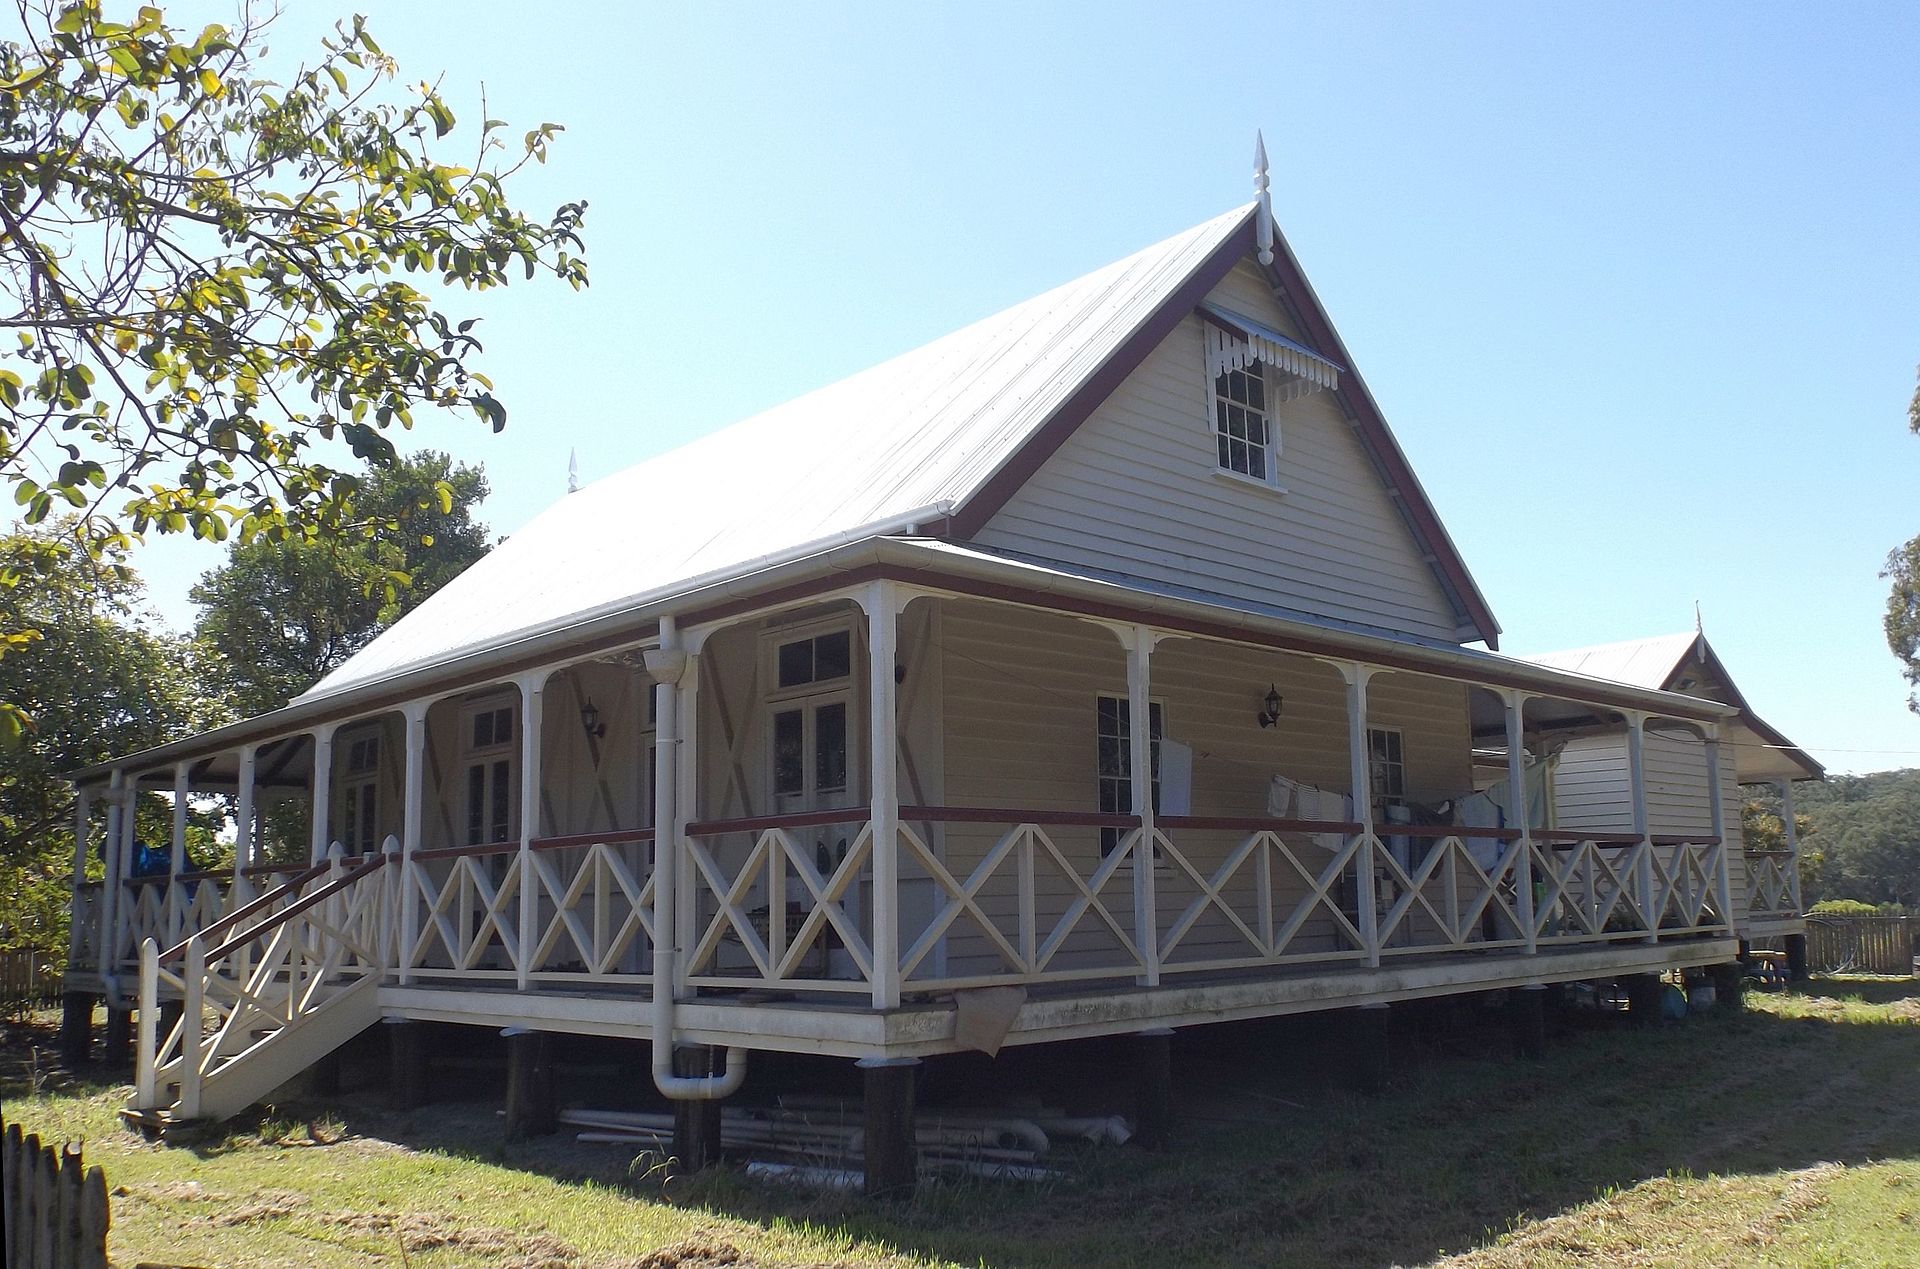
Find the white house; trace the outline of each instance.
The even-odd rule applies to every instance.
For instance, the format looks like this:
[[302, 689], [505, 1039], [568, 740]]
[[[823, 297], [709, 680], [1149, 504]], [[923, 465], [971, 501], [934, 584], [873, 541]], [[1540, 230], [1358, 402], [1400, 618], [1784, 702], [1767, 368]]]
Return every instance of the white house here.
[[[1805, 972], [1805, 926], [1793, 809], [1793, 783], [1824, 779], [1824, 768], [1753, 711], [1702, 632], [1695, 631], [1532, 656], [1535, 663], [1629, 684], [1701, 697], [1732, 706], [1738, 713], [1723, 725], [1719, 778], [1726, 822], [1740, 823], [1740, 785], [1775, 788], [1781, 800], [1785, 849], [1743, 849], [1745, 901], [1739, 931], [1745, 940], [1783, 941], [1797, 973]], [[1622, 734], [1570, 734], [1555, 756], [1552, 782], [1556, 821], [1561, 827], [1613, 832], [1632, 827], [1631, 753]], [[1653, 728], [1644, 739], [1645, 796], [1651, 831], [1664, 834], [1697, 834], [1707, 827], [1704, 798], [1708, 780], [1702, 748], [1691, 735]]]
[[[1743, 717], [1738, 705], [1498, 655], [1499, 626], [1269, 212], [1262, 171], [1259, 199], [914, 351], [568, 495], [285, 709], [80, 772], [82, 851], [99, 839], [114, 870], [130, 855], [129, 789], [236, 790], [245, 824], [265, 797], [300, 798], [312, 809], [311, 866], [243, 858], [237, 872], [80, 887], [70, 991], [140, 1017], [138, 1110], [164, 1119], [229, 1115], [383, 1017], [650, 1040], [655, 1081], [676, 1100], [715, 1099], [736, 1089], [754, 1050], [840, 1055], [865, 1065], [872, 1105], [910, 1115], [913, 1061], [971, 1044], [1132, 1033], [1164, 1078], [1166, 1029], [1208, 1021], [1367, 1007], [1434, 994], [1540, 986], [1733, 963], [1749, 875], [1714, 752]], [[1634, 767], [1623, 821], [1568, 829], [1497, 809], [1527, 803], [1530, 755], [1569, 727], [1684, 734], [1709, 774], [1686, 828], [1662, 832]], [[882, 1119], [868, 1131], [869, 1183], [911, 1175], [911, 1149]], [[725, 1049], [725, 1074], [675, 1074], [676, 1045]], [[1475, 754], [1503, 753], [1508, 778], [1475, 800]]]

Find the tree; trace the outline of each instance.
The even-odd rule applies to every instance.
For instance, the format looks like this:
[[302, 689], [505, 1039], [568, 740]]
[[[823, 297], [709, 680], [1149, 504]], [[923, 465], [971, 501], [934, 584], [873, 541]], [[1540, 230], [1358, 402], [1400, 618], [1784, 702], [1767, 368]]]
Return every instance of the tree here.
[[445, 454], [428, 449], [370, 476], [358, 499], [374, 528], [372, 537], [272, 540], [264, 537], [232, 546], [227, 563], [205, 574], [189, 593], [202, 610], [195, 635], [211, 654], [226, 699], [242, 714], [260, 713], [283, 705], [367, 644], [380, 631], [484, 554], [490, 545], [487, 527], [473, 516], [490, 489], [481, 467], [457, 464]]
[[[1749, 799], [1742, 804], [1741, 830], [1743, 846], [1750, 851], [1784, 851], [1788, 849], [1781, 806], [1777, 797], [1769, 796], [1761, 799]], [[1796, 810], [1794, 818], [1800, 875], [1803, 893], [1818, 893], [1823, 882], [1824, 853], [1810, 841], [1818, 831], [1814, 819], [1804, 811]]]
[[[0, 694], [37, 713], [39, 726], [0, 768], [0, 944], [34, 946], [55, 954], [64, 953], [73, 841], [74, 795], [64, 773], [215, 726], [228, 719], [223, 707], [196, 687], [204, 679], [191, 645], [156, 628], [141, 610], [144, 588], [116, 549], [96, 560], [68, 546], [71, 525], [53, 523], [37, 531], [0, 536], [0, 563], [10, 568], [16, 584], [0, 589], [0, 615], [13, 625], [32, 625], [41, 637], [0, 660]], [[170, 803], [156, 795], [140, 801], [140, 831], [146, 841], [170, 838]]]
[[[74, 544], [96, 554], [147, 530], [282, 540], [355, 527], [362, 476], [398, 461], [388, 429], [410, 426], [419, 408], [468, 412], [498, 431], [507, 413], [473, 362], [481, 348], [472, 319], [445, 312], [424, 288], [482, 290], [546, 273], [579, 289], [588, 279], [579, 235], [586, 204], [566, 203], [541, 222], [509, 203], [506, 186], [528, 162], [544, 162], [559, 126], [543, 123], [509, 146], [501, 120], [484, 118], [469, 148], [453, 162], [443, 152], [457, 119], [433, 84], [388, 96], [397, 67], [355, 17], [283, 86], [257, 73], [269, 16], [187, 33], [150, 5], [125, 20], [109, 20], [101, 0], [19, 0], [20, 35], [0, 43], [0, 270], [8, 277], [0, 317], [19, 342], [0, 369], [0, 476], [30, 525], [67, 506], [78, 511]], [[23, 645], [31, 631], [7, 628], [0, 654]]]
[[1801, 785], [1797, 791], [1798, 811], [1816, 827], [1823, 857], [1818, 897], [1859, 900], [1865, 903], [1914, 905], [1920, 898], [1920, 769], [1834, 777], [1822, 782]]
[[[1884, 623], [1885, 633], [1890, 648], [1901, 661], [1905, 678], [1915, 690], [1909, 694], [1909, 708], [1920, 713], [1920, 535], [1890, 553], [1883, 576], [1892, 583]], [[1920, 384], [1917, 385], [1907, 413], [1910, 431], [1920, 436]]]

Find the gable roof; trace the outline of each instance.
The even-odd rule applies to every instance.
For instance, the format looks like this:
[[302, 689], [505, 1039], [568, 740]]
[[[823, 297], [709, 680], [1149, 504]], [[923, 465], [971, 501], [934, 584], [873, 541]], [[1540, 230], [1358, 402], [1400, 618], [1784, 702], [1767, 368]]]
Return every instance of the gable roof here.
[[[907, 353], [589, 485], [560, 499], [299, 698], [316, 700], [868, 537], [915, 530], [953, 538], [969, 537], [1254, 246], [1255, 205], [1249, 204]], [[1350, 415], [1358, 398], [1367, 406], [1355, 424], [1420, 547], [1470, 627], [1496, 647], [1498, 627], [1362, 385], [1357, 398], [1341, 390]], [[1291, 295], [1318, 314], [1323, 338], [1337, 340], [1301, 277]], [[1293, 256], [1278, 240], [1275, 269]]]
[[[1702, 632], [1693, 631], [1520, 657], [1535, 664], [1643, 688], [1720, 699], [1738, 709], [1738, 722], [1752, 737], [1734, 737], [1739, 777], [1754, 780], [1773, 778], [1823, 779], [1824, 767], [1754, 712]], [[1709, 695], [1708, 687], [1718, 687], [1718, 694]]]

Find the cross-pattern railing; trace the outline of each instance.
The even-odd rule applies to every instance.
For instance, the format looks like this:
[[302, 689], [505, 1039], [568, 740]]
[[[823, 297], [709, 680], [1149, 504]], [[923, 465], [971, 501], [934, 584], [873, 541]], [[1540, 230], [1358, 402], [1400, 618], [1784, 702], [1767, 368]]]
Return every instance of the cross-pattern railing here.
[[1793, 851], [1767, 851], [1748, 849], [1744, 855], [1747, 902], [1749, 916], [1799, 916], [1800, 912], [1796, 897], [1795, 875], [1797, 871], [1797, 860]]
[[524, 855], [517, 841], [415, 851], [401, 869], [401, 912], [412, 911], [397, 924], [401, 941], [396, 969], [408, 979], [540, 982], [618, 981], [642, 986], [652, 966], [652, 830], [621, 830], [535, 840]]
[[[901, 808], [901, 876], [928, 878], [934, 902], [923, 923], [902, 919], [900, 977], [908, 991], [927, 991], [1046, 979], [1058, 981], [1131, 974], [1145, 969], [1146, 959], [1136, 935], [1129, 863], [1139, 843], [1139, 822], [1128, 816], [912, 806]], [[943, 832], [950, 850], [971, 837], [983, 847], [971, 868], [950, 870], [934, 844]]]
[[683, 971], [686, 984], [696, 987], [769, 987], [818, 992], [869, 992], [873, 974], [870, 913], [865, 902], [872, 891], [872, 837], [863, 808], [690, 823], [682, 866], [691, 864], [693, 937]]

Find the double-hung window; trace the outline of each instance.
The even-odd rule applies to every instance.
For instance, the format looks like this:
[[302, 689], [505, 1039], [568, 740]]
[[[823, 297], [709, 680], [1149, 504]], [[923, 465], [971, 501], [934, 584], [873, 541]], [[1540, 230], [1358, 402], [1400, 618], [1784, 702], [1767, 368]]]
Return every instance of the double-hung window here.
[[378, 840], [380, 732], [373, 730], [346, 738], [346, 768], [343, 792], [345, 803], [345, 819], [339, 839], [348, 854], [368, 855], [376, 849]]
[[[1135, 813], [1131, 761], [1131, 711], [1128, 697], [1100, 695], [1096, 704], [1098, 767], [1098, 807], [1102, 814], [1131, 815]], [[1161, 743], [1164, 733], [1164, 711], [1161, 702], [1151, 701], [1149, 707], [1149, 747], [1153, 805], [1158, 811], [1161, 795]], [[1104, 826], [1101, 830], [1101, 853], [1104, 857], [1118, 847], [1127, 830]]]
[[468, 846], [510, 841], [518, 837], [514, 820], [516, 747], [515, 705], [495, 701], [470, 708], [466, 714], [465, 791], [465, 841]]
[[1213, 398], [1219, 469], [1271, 484], [1275, 474], [1275, 428], [1271, 415], [1264, 363], [1255, 360], [1242, 369], [1228, 369], [1215, 377]]
[[1405, 798], [1407, 790], [1403, 732], [1396, 728], [1368, 728], [1368, 746], [1372, 792], [1376, 800], [1397, 801]]
[[773, 688], [768, 702], [770, 780], [774, 809], [781, 813], [847, 806], [852, 796], [853, 740], [850, 730], [852, 695], [852, 652], [850, 628], [841, 626], [809, 632], [780, 632], [771, 646]]

